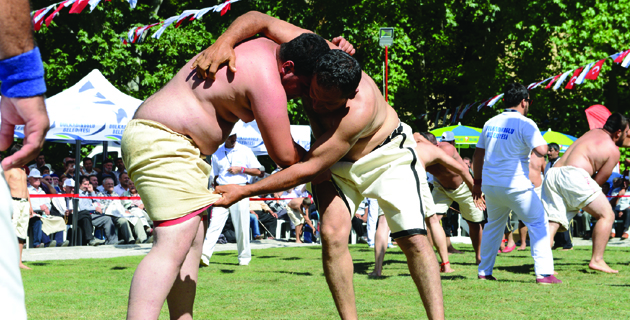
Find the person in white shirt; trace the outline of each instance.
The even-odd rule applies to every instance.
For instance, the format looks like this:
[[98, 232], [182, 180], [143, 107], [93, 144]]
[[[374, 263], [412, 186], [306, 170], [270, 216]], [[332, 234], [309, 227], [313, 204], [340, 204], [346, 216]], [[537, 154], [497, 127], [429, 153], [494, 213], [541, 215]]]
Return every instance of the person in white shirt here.
[[[611, 203], [614, 207], [615, 218], [622, 219], [624, 222], [623, 233], [621, 237], [622, 240], [629, 238], [630, 220], [630, 198], [627, 191], [629, 186], [629, 180], [625, 177], [615, 179], [617, 180], [613, 182], [614, 187], [610, 195], [615, 197], [611, 199]], [[613, 233], [614, 235], [614, 225], [613, 227]]]
[[83, 166], [81, 166], [80, 171], [82, 176], [85, 176], [96, 175], [99, 173], [94, 169], [93, 164], [93, 160], [90, 158], [84, 158], [83, 161]]
[[39, 154], [36, 159], [36, 163], [29, 165], [29, 171], [35, 169], [41, 168], [44, 167], [44, 166], [49, 168], [50, 172], [51, 173], [55, 173], [52, 171], [52, 167], [51, 165], [46, 163], [44, 154]]
[[[214, 178], [213, 185], [235, 184], [246, 185], [250, 180], [251, 176], [259, 176], [263, 168], [252, 151], [247, 147], [236, 142], [237, 138], [237, 134], [234, 131], [227, 139], [224, 145], [220, 146], [217, 150], [211, 157], [211, 161]], [[230, 213], [235, 230], [237, 244], [239, 265], [248, 265], [251, 260], [251, 252], [249, 240], [249, 223], [250, 219], [249, 206], [249, 199], [245, 198], [229, 207], [230, 208], [213, 207], [211, 213], [211, 220], [208, 228], [203, 246], [201, 260], [202, 265], [208, 265], [217, 241]]]
[[124, 194], [125, 192], [129, 191], [129, 187], [130, 181], [131, 181], [126, 172], [124, 172], [119, 175], [119, 184], [114, 187], [114, 192], [120, 195]]
[[[537, 282], [543, 284], [562, 283], [554, 275], [554, 265], [552, 252], [549, 243], [548, 221], [541, 200], [535, 192], [533, 184], [529, 179], [530, 162], [542, 163], [547, 152], [547, 144], [535, 123], [526, 116], [532, 101], [527, 90], [522, 84], [512, 83], [507, 86], [504, 96], [506, 108], [504, 112], [487, 121], [484, 126], [473, 157], [474, 180], [473, 197], [478, 200], [482, 195], [482, 190], [485, 195], [488, 217], [488, 221], [483, 231], [481, 247], [481, 262], [478, 268], [478, 278], [484, 280], [497, 280], [492, 274], [498, 250], [500, 246], [506, 221], [512, 209], [527, 226], [531, 240], [531, 250]], [[530, 161], [529, 157], [533, 149], [533, 156]], [[533, 168], [542, 168], [534, 164]]]

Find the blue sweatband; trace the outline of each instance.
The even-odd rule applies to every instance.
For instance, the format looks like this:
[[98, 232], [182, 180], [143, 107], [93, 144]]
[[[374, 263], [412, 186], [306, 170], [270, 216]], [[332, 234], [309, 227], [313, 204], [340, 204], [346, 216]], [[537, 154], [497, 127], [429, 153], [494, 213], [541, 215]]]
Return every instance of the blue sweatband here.
[[41, 95], [46, 92], [46, 87], [44, 77], [44, 69], [39, 49], [36, 47], [32, 50], [24, 53], [4, 60], [0, 60], [0, 78], [1, 84], [0, 91], [3, 96], [14, 98], [23, 98]]

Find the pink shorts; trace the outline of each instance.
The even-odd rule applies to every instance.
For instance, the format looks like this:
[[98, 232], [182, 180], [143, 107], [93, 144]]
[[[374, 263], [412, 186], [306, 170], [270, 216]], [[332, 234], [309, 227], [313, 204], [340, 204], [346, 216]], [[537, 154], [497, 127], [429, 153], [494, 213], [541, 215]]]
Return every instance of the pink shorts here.
[[[164, 227], [176, 225], [180, 224], [193, 218], [200, 214], [201, 214], [210, 207], [213, 205], [209, 205], [205, 207], [200, 209], [181, 217], [174, 219], [171, 220], [153, 221], [154, 225], [155, 228], [160, 227]], [[205, 221], [207, 219], [207, 215], [203, 215], [202, 217], [202, 221]]]

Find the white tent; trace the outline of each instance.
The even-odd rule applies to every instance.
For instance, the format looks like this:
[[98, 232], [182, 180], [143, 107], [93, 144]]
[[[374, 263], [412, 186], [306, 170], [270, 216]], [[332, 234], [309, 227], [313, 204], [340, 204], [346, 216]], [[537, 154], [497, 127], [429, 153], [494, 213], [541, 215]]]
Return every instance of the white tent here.
[[[239, 120], [235, 125], [232, 131], [233, 133], [237, 132], [237, 142], [250, 148], [256, 156], [268, 154], [260, 133], [258, 126], [255, 120], [246, 124], [243, 121]], [[311, 140], [310, 138], [311, 132], [310, 126], [304, 125], [291, 125], [290, 129], [293, 140], [303, 147], [307, 152], [310, 148], [310, 144]]]
[[[50, 124], [50, 129], [45, 139], [72, 143], [76, 140], [80, 140], [82, 144], [99, 143], [103, 141], [120, 142], [123, 131], [142, 101], [121, 92], [117, 89], [103, 76], [99, 70], [95, 69], [73, 86], [56, 95], [46, 99], [46, 103]], [[15, 138], [24, 138], [24, 126], [15, 126]]]

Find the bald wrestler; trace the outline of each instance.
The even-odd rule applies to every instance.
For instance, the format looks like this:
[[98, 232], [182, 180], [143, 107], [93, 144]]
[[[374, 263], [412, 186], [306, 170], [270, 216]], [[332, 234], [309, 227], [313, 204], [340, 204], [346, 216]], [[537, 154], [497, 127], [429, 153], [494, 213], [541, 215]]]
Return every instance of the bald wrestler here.
[[603, 258], [604, 253], [609, 237], [614, 219], [614, 214], [612, 208], [600, 186], [606, 182], [620, 158], [619, 147], [630, 147], [630, 139], [628, 139], [628, 118], [616, 112], [608, 118], [603, 128], [590, 130], [573, 143], [564, 154], [545, 175], [542, 193], [542, 202], [549, 219], [550, 239], [554, 237], [556, 232], [568, 230], [570, 220], [578, 213], [579, 209], [583, 209], [598, 220], [593, 229], [592, 256], [588, 268], [608, 273], [619, 273], [607, 265]]
[[[339, 50], [332, 50], [318, 60], [308, 93], [303, 96], [302, 102], [316, 140], [304, 158], [299, 162], [254, 184], [244, 186], [232, 185], [219, 186], [216, 190], [224, 197], [215, 205], [227, 206], [245, 197], [284, 190], [312, 180], [330, 169], [332, 178], [319, 177], [317, 183], [313, 181], [313, 194], [321, 214], [322, 251], [325, 276], [340, 315], [342, 319], [356, 319], [357, 315], [353, 285], [353, 265], [348, 246], [352, 215], [364, 197], [376, 198], [385, 215], [393, 237], [406, 255], [410, 273], [418, 289], [429, 319], [444, 319], [442, 292], [437, 260], [427, 240], [420, 186], [419, 172], [424, 172], [419, 162], [410, 126], [400, 122], [394, 109], [388, 105], [374, 81], [362, 71], [356, 60]], [[263, 14], [250, 12], [242, 21], [246, 26], [234, 27], [236, 20], [230, 28], [247, 31], [231, 37], [240, 40], [258, 32], [264, 32], [281, 42], [288, 41], [305, 31], [287, 23]]]
[[266, 38], [258, 38], [241, 43], [235, 50], [238, 60], [234, 66], [238, 73], [224, 66], [217, 71], [215, 79], [201, 80], [191, 68], [193, 58], [160, 90], [143, 103], [125, 129], [122, 140], [123, 159], [129, 174], [145, 204], [148, 215], [155, 225], [154, 231], [155, 241], [151, 250], [138, 266], [131, 284], [128, 306], [128, 319], [156, 319], [166, 299], [171, 318], [192, 318], [199, 264], [204, 236], [204, 229], [201, 214], [220, 197], [207, 188], [211, 168], [204, 160], [204, 156], [213, 154], [229, 135], [235, 122], [240, 119], [246, 122], [256, 120], [271, 158], [281, 166], [288, 166], [298, 161], [305, 152], [291, 137], [287, 108], [287, 100], [303, 93], [310, 82], [316, 58], [331, 50], [325, 39], [308, 32], [281, 46]]

